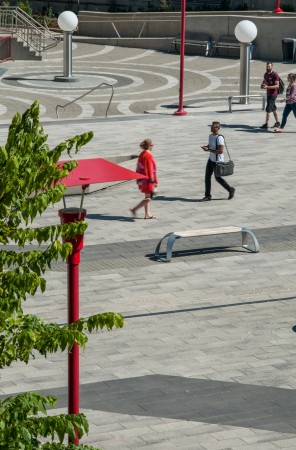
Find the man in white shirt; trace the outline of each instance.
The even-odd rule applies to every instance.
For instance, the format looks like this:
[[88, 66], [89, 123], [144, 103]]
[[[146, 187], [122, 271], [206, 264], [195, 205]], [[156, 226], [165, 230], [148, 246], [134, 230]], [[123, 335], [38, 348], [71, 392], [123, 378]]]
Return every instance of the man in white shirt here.
[[[224, 156], [223, 154], [225, 141], [223, 136], [218, 134], [221, 126], [219, 122], [214, 121], [211, 126], [211, 132], [212, 132], [209, 136], [209, 144], [201, 147], [205, 152], [210, 152], [209, 157], [206, 168], [205, 177], [205, 197], [201, 201], [211, 201], [211, 178], [215, 168], [215, 163], [224, 161]], [[228, 200], [231, 200], [234, 196], [235, 192], [235, 188], [231, 187], [222, 177], [215, 176], [216, 181], [225, 189], [229, 192]]]

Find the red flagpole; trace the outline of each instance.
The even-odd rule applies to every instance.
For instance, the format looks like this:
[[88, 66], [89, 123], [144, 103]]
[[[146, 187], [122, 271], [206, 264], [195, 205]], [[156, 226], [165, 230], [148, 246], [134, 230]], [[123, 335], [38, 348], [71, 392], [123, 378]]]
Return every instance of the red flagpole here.
[[273, 12], [276, 13], [282, 13], [283, 11], [280, 7], [280, 0], [277, 0], [277, 5]]
[[[78, 235], [75, 239], [70, 239], [73, 249], [71, 255], [67, 257], [68, 277], [68, 324], [75, 323], [79, 318], [79, 275], [80, 253], [83, 247], [83, 235]], [[79, 369], [79, 346], [75, 342], [68, 354], [68, 414], [79, 414], [80, 404], [80, 392]], [[86, 219], [86, 210], [77, 208], [66, 208], [58, 211], [62, 224]], [[77, 430], [76, 431], [76, 438], [69, 442], [79, 445], [79, 440]]]
[[183, 106], [184, 86], [184, 64], [185, 44], [185, 40], [186, 18], [186, 0], [182, 0], [181, 23], [181, 27], [180, 54], [180, 68], [179, 91], [179, 107], [177, 111], [175, 111], [174, 115], [175, 115], [181, 116], [189, 114], [184, 110]]

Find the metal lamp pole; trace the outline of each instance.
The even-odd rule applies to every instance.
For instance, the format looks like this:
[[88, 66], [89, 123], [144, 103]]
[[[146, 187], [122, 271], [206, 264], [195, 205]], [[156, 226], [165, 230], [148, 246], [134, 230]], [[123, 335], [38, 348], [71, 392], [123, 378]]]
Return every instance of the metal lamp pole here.
[[[73, 239], [69, 239], [73, 248], [71, 255], [68, 256], [67, 261], [68, 296], [68, 324], [76, 322], [79, 318], [79, 275], [80, 253], [83, 247], [83, 241], [84, 235], [82, 234]], [[68, 353], [68, 414], [79, 414], [80, 404], [79, 361], [79, 347], [77, 343], [76, 342]], [[85, 209], [77, 208], [66, 208], [59, 210], [59, 216], [62, 224], [84, 220], [87, 213]], [[76, 437], [74, 441], [71, 442], [74, 444], [79, 444], [79, 438], [76, 430]]]
[[186, 18], [186, 0], [182, 0], [181, 20], [180, 45], [180, 67], [179, 90], [179, 107], [177, 111], [175, 111], [174, 115], [175, 115], [181, 116], [189, 114], [184, 110], [183, 106], [184, 86], [184, 64], [185, 44], [185, 40]]
[[240, 98], [240, 103], [243, 104], [249, 104], [249, 88], [250, 66], [250, 50], [251, 44], [249, 43], [242, 43], [241, 41], [240, 46], [240, 95], [241, 95], [245, 96]]
[[257, 34], [257, 29], [256, 25], [252, 22], [248, 20], [243, 20], [236, 25], [235, 30], [235, 35], [240, 43], [240, 104], [249, 104], [249, 88], [250, 68], [250, 64], [251, 42], [256, 38]]
[[67, 82], [74, 82], [79, 81], [79, 77], [73, 77], [72, 72], [72, 40], [73, 32], [78, 24], [78, 19], [75, 13], [71, 11], [65, 11], [61, 13], [58, 19], [58, 23], [59, 27], [63, 30], [63, 75], [59, 75], [54, 77], [54, 81]]

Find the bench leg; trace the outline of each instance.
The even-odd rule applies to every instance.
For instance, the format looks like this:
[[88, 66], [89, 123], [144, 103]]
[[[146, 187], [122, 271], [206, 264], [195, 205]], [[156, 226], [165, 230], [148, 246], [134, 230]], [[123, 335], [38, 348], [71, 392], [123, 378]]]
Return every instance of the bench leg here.
[[212, 56], [214, 52], [214, 44], [211, 42], [209, 42], [209, 56]]
[[[159, 260], [164, 262], [168, 262], [171, 260], [172, 250], [172, 249], [176, 236], [171, 232], [166, 235], [159, 241], [155, 250], [154, 256]], [[161, 245], [164, 239], [165, 239], [168, 238], [167, 245], [166, 256], [164, 257], [160, 256], [160, 251]], [[170, 239], [173, 238], [172, 240]]]
[[172, 255], [172, 251], [174, 243], [177, 237], [173, 234], [172, 234], [168, 237], [167, 246], [167, 255], [166, 260], [168, 263], [171, 259]]
[[[252, 231], [246, 228], [242, 228], [242, 232], [241, 230], [242, 236], [242, 247], [250, 251], [255, 253], [259, 252], [259, 244], [255, 235]], [[248, 244], [248, 236], [250, 236], [251, 237], [253, 241], [254, 247], [250, 247]]]
[[229, 113], [232, 113], [232, 98], [234, 97], [230, 96], [229, 97], [228, 99]]

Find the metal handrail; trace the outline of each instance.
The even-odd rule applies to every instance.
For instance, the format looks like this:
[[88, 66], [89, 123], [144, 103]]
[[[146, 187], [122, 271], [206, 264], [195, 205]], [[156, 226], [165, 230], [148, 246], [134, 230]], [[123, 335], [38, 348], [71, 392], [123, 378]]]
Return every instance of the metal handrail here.
[[[0, 6], [0, 30], [4, 30], [16, 35], [30, 47], [40, 54], [44, 51], [57, 45], [61, 40], [62, 35], [52, 32], [38, 22], [21, 9], [17, 7]], [[48, 41], [53, 41], [49, 43]]]
[[233, 98], [237, 98], [241, 99], [243, 98], [247, 99], [252, 98], [262, 98], [262, 110], [266, 109], [265, 108], [266, 99], [266, 95], [262, 94], [249, 94], [245, 95], [232, 95], [228, 97], [229, 114], [230, 113], [232, 113], [232, 100]]
[[69, 102], [64, 105], [57, 105], [56, 108], [56, 115], [59, 120], [58, 109], [59, 108], [64, 108], [74, 103], [87, 95], [91, 93], [98, 88], [104, 85], [109, 86], [110, 86], [112, 91], [108, 105], [106, 110], [105, 117], [108, 117], [108, 113], [114, 93], [114, 89], [113, 85], [106, 83], [101, 83], [82, 95], [75, 99]]

